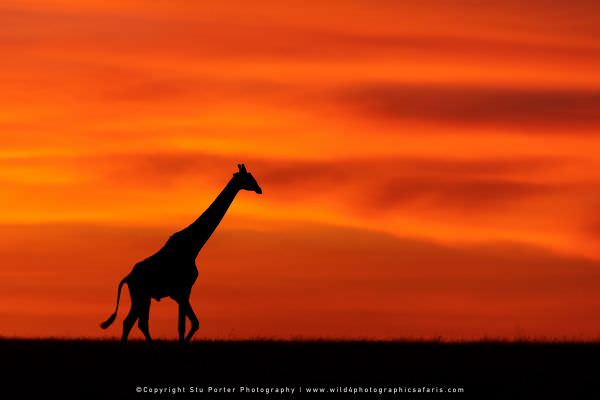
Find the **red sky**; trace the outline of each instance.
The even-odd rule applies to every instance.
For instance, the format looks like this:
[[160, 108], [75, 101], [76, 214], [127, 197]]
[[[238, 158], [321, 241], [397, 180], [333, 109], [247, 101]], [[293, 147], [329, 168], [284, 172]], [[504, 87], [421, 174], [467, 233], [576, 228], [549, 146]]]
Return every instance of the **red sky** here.
[[[455, 1], [277, 1], [249, 2], [10, 0], [0, 7], [0, 84], [0, 335], [109, 337], [120, 335], [120, 323], [105, 332], [97, 326], [113, 309], [117, 283], [135, 263], [156, 251], [169, 235], [194, 220], [223, 188], [238, 162], [245, 162], [265, 191], [263, 196], [242, 192], [197, 261], [201, 273], [192, 297], [204, 338], [289, 337], [450, 338], [515, 337], [595, 339], [600, 336], [600, 23], [600, 4], [595, 1], [570, 1], [560, 5], [548, 0], [487, 2]], [[156, 337], [176, 337], [176, 306], [167, 299], [152, 307], [151, 330]]]

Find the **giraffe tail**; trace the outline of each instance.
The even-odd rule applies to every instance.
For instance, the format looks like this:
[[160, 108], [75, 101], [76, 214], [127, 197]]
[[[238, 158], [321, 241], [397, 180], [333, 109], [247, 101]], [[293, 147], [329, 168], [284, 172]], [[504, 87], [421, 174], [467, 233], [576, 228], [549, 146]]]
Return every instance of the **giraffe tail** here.
[[122, 286], [127, 282], [128, 275], [119, 283], [118, 290], [116, 307], [114, 313], [105, 321], [101, 323], [100, 327], [103, 329], [107, 329], [115, 320], [117, 316], [117, 314], [119, 303]]

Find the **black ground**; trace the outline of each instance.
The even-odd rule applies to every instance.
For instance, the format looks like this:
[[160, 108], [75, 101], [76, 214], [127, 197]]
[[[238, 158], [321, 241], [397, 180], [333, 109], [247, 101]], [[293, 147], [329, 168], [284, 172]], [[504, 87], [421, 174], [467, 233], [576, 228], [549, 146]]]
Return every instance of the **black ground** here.
[[[197, 341], [185, 347], [173, 342], [132, 342], [124, 347], [113, 341], [20, 340], [0, 339], [0, 398], [152, 399], [261, 398], [275, 399], [314, 398], [448, 399], [463, 398], [494, 399], [531, 399], [538, 398], [585, 399], [600, 398], [600, 343], [476, 342], [472, 343], [414, 342], [245, 341]], [[294, 393], [266, 392], [267, 388], [294, 388]], [[312, 395], [307, 392], [312, 388], [325, 388], [326, 394]], [[389, 390], [393, 392], [364, 394], [365, 390]], [[259, 391], [254, 394], [240, 393], [241, 387]], [[465, 392], [452, 394], [439, 392], [450, 388]], [[217, 388], [229, 389], [232, 393], [216, 393]], [[430, 390], [429, 394], [409, 391]], [[330, 387], [339, 390], [338, 394], [330, 392]], [[162, 389], [163, 393], [146, 393]]]

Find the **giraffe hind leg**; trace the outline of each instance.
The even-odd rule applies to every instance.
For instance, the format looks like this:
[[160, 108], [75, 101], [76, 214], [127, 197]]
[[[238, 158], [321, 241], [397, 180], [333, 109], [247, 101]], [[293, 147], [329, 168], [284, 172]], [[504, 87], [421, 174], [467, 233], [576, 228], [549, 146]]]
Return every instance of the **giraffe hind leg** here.
[[124, 319], [123, 324], [123, 329], [121, 341], [122, 343], [126, 343], [130, 332], [133, 326], [138, 318], [137, 312], [133, 306], [133, 304], [126, 318]]
[[123, 330], [121, 339], [121, 343], [126, 343], [131, 330], [135, 323], [138, 318], [138, 292], [139, 291], [135, 290], [134, 282], [129, 282], [128, 287], [130, 295], [131, 303], [130, 309], [128, 314], [123, 322]]
[[139, 329], [141, 330], [147, 341], [151, 342], [152, 340], [149, 329], [149, 314], [151, 301], [150, 297], [145, 297], [140, 300], [138, 316], [139, 316], [138, 325]]
[[180, 342], [184, 342], [185, 338], [186, 324], [186, 310], [184, 306], [180, 303], [178, 309], [178, 330], [179, 340]]

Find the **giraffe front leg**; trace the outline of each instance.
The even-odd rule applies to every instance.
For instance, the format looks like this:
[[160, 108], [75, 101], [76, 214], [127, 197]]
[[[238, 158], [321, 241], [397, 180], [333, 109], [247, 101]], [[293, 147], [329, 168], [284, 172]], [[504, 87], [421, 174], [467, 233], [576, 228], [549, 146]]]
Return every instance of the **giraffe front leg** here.
[[185, 339], [185, 342], [190, 342], [194, 334], [198, 331], [199, 327], [199, 322], [189, 302], [189, 299], [186, 299], [185, 304], [185, 309], [187, 317], [189, 318], [191, 323], [191, 327], [189, 332]]

